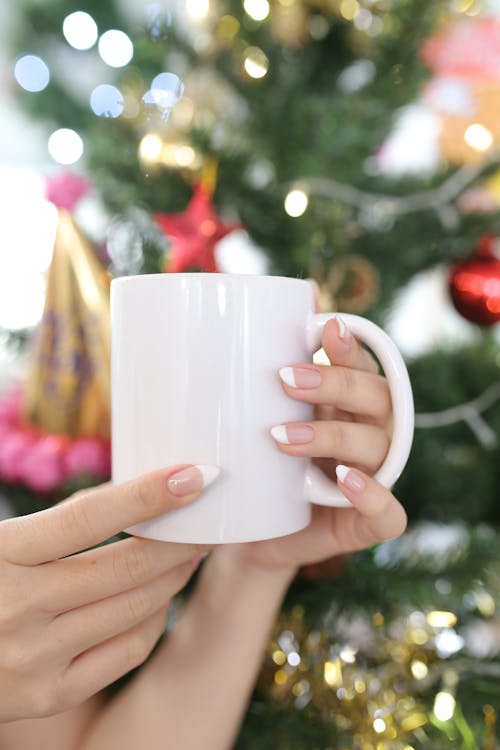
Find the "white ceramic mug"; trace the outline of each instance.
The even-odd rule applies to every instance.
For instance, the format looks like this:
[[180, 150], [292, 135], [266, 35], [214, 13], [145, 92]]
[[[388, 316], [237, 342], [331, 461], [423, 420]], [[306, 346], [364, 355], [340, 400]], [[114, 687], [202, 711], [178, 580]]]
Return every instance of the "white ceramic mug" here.
[[[312, 419], [312, 406], [290, 398], [283, 389], [278, 374], [279, 368], [309, 360], [320, 347], [322, 327], [335, 314], [314, 314], [314, 289], [308, 281], [284, 277], [194, 273], [144, 275], [114, 279], [111, 288], [112, 348], [112, 427], [113, 481], [119, 483], [151, 470], [176, 464], [209, 464], [221, 467], [220, 477], [192, 504], [126, 530], [136, 535], [168, 541], [196, 543], [232, 543], [272, 538], [296, 532], [310, 523], [310, 502], [335, 506], [349, 504], [332, 481], [305, 458], [291, 457], [281, 452], [269, 432], [272, 425]], [[354, 335], [375, 351], [390, 385], [394, 416], [393, 436], [388, 454], [376, 477], [388, 487], [396, 481], [408, 458], [413, 435], [413, 399], [406, 367], [394, 343], [378, 326], [356, 315], [342, 315]]]

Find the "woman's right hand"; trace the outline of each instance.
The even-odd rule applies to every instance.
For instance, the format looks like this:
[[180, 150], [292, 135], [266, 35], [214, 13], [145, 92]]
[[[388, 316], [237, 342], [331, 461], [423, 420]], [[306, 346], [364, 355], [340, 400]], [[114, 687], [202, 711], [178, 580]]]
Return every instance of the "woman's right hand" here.
[[91, 549], [126, 528], [192, 502], [216, 472], [185, 465], [154, 472], [118, 486], [106, 485], [78, 493], [53, 508], [0, 523], [0, 722], [59, 713], [79, 704], [145, 660], [162, 634], [170, 599], [185, 585], [208, 547], [155, 541], [133, 537]]

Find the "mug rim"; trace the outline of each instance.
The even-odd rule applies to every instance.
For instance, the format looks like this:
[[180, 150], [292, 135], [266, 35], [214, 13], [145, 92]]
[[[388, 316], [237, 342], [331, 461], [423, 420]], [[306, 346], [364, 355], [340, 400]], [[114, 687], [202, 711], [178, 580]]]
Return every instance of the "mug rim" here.
[[259, 283], [272, 281], [273, 283], [280, 282], [306, 284], [312, 287], [312, 283], [309, 279], [267, 274], [243, 274], [229, 273], [207, 272], [182, 272], [178, 273], [170, 272], [160, 272], [155, 273], [128, 275], [116, 277], [111, 280], [111, 286], [118, 286], [124, 285], [140, 280], [144, 283], [160, 279], [190, 279], [209, 278], [226, 280], [233, 279], [240, 279], [246, 281], [258, 281]]

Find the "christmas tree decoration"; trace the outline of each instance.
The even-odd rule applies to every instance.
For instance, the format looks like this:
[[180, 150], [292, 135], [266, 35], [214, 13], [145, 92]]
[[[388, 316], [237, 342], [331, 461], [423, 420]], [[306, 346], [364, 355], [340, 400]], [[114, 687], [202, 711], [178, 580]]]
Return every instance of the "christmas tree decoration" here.
[[30, 369], [24, 388], [23, 409], [27, 423], [52, 433], [72, 436], [109, 437], [110, 423], [109, 362], [110, 333], [109, 328], [109, 276], [97, 258], [95, 252], [66, 210], [60, 209], [53, 256], [49, 272], [44, 313], [36, 335]]
[[454, 162], [463, 163], [481, 161], [494, 143], [500, 140], [500, 127], [496, 102], [500, 93], [500, 20], [492, 17], [478, 17], [471, 19], [458, 19], [427, 39], [421, 50], [422, 59], [433, 71], [435, 75], [423, 95], [429, 103], [441, 116], [442, 126], [439, 138], [443, 155]]
[[361, 314], [377, 303], [380, 293], [380, 275], [377, 269], [367, 258], [354, 254], [350, 254], [332, 262], [328, 279], [328, 286], [335, 301], [336, 309]]
[[166, 272], [180, 272], [194, 270], [209, 272], [214, 272], [218, 271], [215, 255], [216, 243], [228, 234], [241, 226], [237, 223], [224, 223], [218, 215], [210, 194], [202, 184], [195, 184], [190, 202], [184, 212], [173, 214], [161, 213], [156, 214], [157, 222], [166, 235], [172, 238], [172, 244], [166, 266]]
[[500, 259], [495, 255], [498, 244], [496, 238], [485, 236], [480, 241], [473, 256], [460, 262], [453, 267], [450, 273], [450, 295], [456, 309], [463, 317], [472, 322], [484, 326], [491, 326], [500, 321]]
[[[321, 308], [357, 311], [388, 327], [397, 323], [399, 342], [408, 354], [417, 412], [413, 454], [394, 490], [409, 518], [406, 535], [372, 549], [303, 568], [290, 587], [255, 691], [234, 746], [236, 750], [327, 750], [492, 750], [498, 743], [496, 692], [500, 672], [498, 446], [500, 442], [500, 397], [498, 343], [491, 325], [498, 317], [496, 253], [467, 256], [479, 237], [500, 235], [498, 94], [500, 82], [497, 3], [468, 0], [250, 0], [223, 6], [203, 1], [177, 4], [174, 12], [155, 3], [108, 3], [85, 8], [100, 30], [121, 29], [132, 45], [133, 57], [124, 67], [112, 69], [100, 56], [88, 17], [75, 25], [71, 0], [48, 3], [26, 0], [11, 10], [20, 14], [17, 36], [10, 35], [13, 76], [19, 59], [17, 95], [30, 114], [58, 133], [50, 148], [58, 159], [78, 157], [67, 148], [81, 136], [87, 170], [110, 216], [106, 245], [112, 274], [151, 273], [166, 270], [216, 270], [225, 266], [224, 243], [216, 239], [232, 227], [219, 217], [239, 217], [252, 243], [268, 256], [258, 272], [319, 280]], [[0, 489], [16, 513], [29, 512], [52, 500], [48, 487], [56, 485], [57, 498], [83, 475], [95, 478], [109, 466], [100, 438], [75, 430], [73, 436], [45, 429], [19, 417], [23, 394], [19, 391], [0, 402]], [[485, 327], [473, 330], [452, 310], [442, 284], [452, 267], [450, 286], [459, 306]], [[413, 117], [413, 132], [404, 140], [398, 136], [401, 112]], [[237, 232], [226, 239], [232, 272], [243, 272], [230, 245]], [[210, 161], [218, 167], [211, 181], [204, 174]], [[22, 500], [25, 485], [37, 494]], [[393, 302], [407, 294], [404, 310]], [[392, 140], [389, 160], [383, 147]]]

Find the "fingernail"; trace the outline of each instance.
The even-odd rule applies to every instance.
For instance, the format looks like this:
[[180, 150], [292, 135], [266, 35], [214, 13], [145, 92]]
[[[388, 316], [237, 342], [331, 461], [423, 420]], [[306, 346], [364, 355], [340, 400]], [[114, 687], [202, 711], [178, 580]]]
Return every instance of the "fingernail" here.
[[293, 388], [306, 388], [304, 389], [314, 388], [320, 385], [322, 380], [320, 372], [317, 368], [295, 367], [284, 367], [279, 370], [279, 374], [284, 383]]
[[352, 345], [353, 337], [351, 332], [344, 319], [340, 316], [336, 314], [335, 318], [337, 322], [338, 331], [338, 335], [343, 344], [347, 347], [349, 347]]
[[199, 492], [211, 484], [220, 475], [220, 467], [211, 465], [196, 465], [181, 470], [171, 476], [168, 480], [167, 485], [169, 490], [173, 495], [180, 496], [184, 496]]
[[271, 430], [271, 434], [276, 441], [282, 444], [303, 444], [311, 442], [314, 436], [314, 432], [313, 428], [307, 425], [295, 424], [289, 425], [280, 425], [274, 426]]
[[363, 477], [359, 473], [352, 469], [351, 469], [344, 465], [338, 465], [336, 468], [336, 474], [341, 483], [345, 485], [349, 489], [354, 492], [362, 492], [366, 487], [366, 483]]

